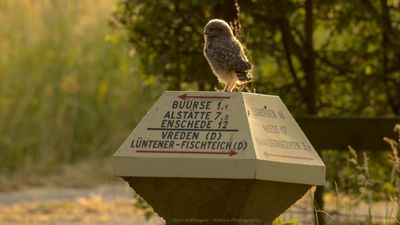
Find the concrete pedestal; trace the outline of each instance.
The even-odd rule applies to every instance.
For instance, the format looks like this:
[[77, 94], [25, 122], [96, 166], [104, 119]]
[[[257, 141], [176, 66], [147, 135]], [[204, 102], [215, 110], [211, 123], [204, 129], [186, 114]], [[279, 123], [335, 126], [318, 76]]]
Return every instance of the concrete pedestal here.
[[165, 219], [167, 225], [178, 224], [235, 224], [246, 225], [250, 224], [265, 225], [270, 225], [274, 219], [284, 212], [287, 208], [304, 195], [311, 186], [309, 185], [285, 183], [281, 182], [238, 179], [211, 179], [205, 178], [201, 179], [189, 178], [155, 178], [123, 177], [137, 193], [151, 205], [157, 214]]

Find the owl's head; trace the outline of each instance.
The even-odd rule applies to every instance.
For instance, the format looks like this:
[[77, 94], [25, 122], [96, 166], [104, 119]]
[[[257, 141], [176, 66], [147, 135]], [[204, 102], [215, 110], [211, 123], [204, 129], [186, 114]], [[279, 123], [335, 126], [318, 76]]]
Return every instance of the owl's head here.
[[204, 36], [207, 37], [229, 37], [233, 36], [233, 34], [232, 30], [228, 24], [228, 23], [223, 20], [219, 19], [213, 19], [209, 21], [204, 28]]

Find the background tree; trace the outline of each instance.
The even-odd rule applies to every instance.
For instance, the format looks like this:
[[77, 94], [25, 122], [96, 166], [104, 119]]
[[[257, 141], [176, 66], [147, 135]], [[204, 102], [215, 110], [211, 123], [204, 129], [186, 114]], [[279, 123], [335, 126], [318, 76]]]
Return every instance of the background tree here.
[[233, 1], [224, 0], [205, 2], [207, 1], [183, 1], [175, 0], [163, 1], [159, 0], [153, 1], [144, 1], [135, 0], [131, 1], [122, 1], [118, 4], [114, 13], [115, 19], [113, 25], [121, 27], [127, 31], [127, 40], [139, 54], [141, 65], [141, 69], [146, 76], [153, 76], [160, 77], [169, 83], [171, 89], [178, 90], [182, 90], [182, 83], [193, 83], [197, 84], [199, 90], [211, 89], [215, 86], [217, 82], [214, 76], [209, 76], [211, 71], [202, 53], [203, 47], [203, 29], [205, 22], [217, 16], [231, 22], [237, 20], [237, 13], [235, 5]]
[[[351, 2], [311, 0], [257, 1], [238, 1], [243, 12], [240, 16], [242, 31], [240, 38], [247, 46], [253, 62], [257, 79], [256, 86], [258, 92], [280, 95], [295, 114], [300, 115], [374, 115], [399, 114], [398, 88], [400, 77], [399, 72], [398, 33], [399, 13], [394, 0], [390, 5], [386, 0], [374, 5], [369, 1], [360, 0]], [[142, 73], [145, 77], [156, 77], [167, 82], [171, 89], [180, 90], [196, 84], [198, 90], [212, 90], [217, 83], [202, 54], [203, 42], [202, 30], [207, 21], [212, 18], [222, 18], [230, 22], [239, 21], [238, 10], [234, 1], [222, 0], [208, 2], [200, 1], [146, 1], [133, 0], [119, 2], [114, 13], [113, 25], [126, 31], [125, 39], [140, 57]]]

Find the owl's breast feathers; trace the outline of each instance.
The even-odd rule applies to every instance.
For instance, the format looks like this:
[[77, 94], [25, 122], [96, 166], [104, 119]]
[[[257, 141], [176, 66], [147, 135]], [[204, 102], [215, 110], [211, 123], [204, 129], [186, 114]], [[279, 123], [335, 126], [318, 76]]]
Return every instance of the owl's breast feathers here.
[[229, 40], [208, 42], [205, 47], [204, 54], [213, 69], [214, 73], [235, 73], [239, 81], [243, 82], [247, 82], [253, 80], [252, 71], [252, 65], [248, 62], [243, 50], [239, 42], [235, 39], [231, 39]]

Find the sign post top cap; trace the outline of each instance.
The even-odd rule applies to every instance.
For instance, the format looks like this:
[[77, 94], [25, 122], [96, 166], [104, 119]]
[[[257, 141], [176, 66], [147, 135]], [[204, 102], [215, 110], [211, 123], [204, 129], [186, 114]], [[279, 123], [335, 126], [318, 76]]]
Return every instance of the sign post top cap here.
[[284, 104], [278, 96], [239, 92], [198, 92], [166, 91], [158, 100], [116, 152], [113, 157], [114, 165], [114, 173], [119, 176], [148, 177], [176, 177], [199, 178], [243, 179], [255, 179], [317, 185], [323, 185], [325, 181], [325, 165]]

